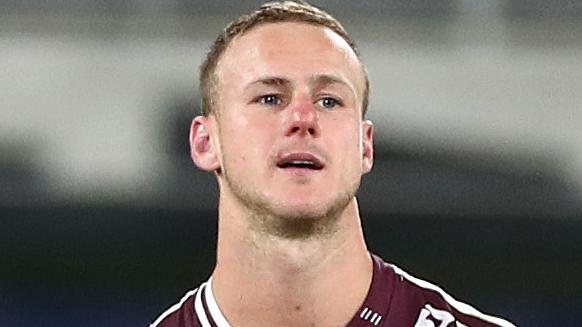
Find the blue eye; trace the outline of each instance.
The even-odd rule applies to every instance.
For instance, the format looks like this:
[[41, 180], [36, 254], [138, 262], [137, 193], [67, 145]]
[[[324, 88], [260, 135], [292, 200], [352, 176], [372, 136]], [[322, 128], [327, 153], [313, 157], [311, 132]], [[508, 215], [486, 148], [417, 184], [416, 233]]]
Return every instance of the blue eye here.
[[324, 108], [329, 109], [333, 109], [337, 107], [337, 106], [341, 106], [342, 104], [340, 101], [340, 100], [330, 97], [325, 97], [321, 99], [317, 101], [317, 103]]
[[268, 94], [270, 95], [265, 95], [260, 97], [258, 101], [259, 101], [259, 103], [271, 106], [281, 105], [282, 101], [279, 96], [272, 94]]

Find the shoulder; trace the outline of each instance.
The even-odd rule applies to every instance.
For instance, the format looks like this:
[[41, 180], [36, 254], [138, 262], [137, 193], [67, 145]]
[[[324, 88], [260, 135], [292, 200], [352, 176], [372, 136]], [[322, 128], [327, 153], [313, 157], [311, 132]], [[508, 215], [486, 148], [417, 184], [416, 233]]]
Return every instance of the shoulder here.
[[188, 292], [183, 296], [179, 302], [173, 305], [161, 314], [149, 327], [197, 327], [194, 311], [194, 301], [199, 289], [195, 289]]
[[515, 327], [515, 325], [504, 319], [483, 313], [466, 303], [457, 300], [450, 295], [441, 288], [432, 283], [413, 276], [395, 265], [382, 262], [382, 269], [386, 275], [390, 276], [393, 284], [391, 301], [389, 316], [400, 317], [408, 316], [415, 322], [414, 327], [434, 326], [434, 322], [439, 322], [440, 326], [473, 327]]

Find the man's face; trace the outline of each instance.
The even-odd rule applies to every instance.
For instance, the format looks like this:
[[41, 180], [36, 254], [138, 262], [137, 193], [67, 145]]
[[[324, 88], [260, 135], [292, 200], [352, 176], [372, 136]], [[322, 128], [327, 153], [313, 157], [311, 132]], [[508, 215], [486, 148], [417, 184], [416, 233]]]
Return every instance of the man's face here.
[[344, 208], [355, 195], [362, 175], [370, 170], [372, 165], [372, 124], [361, 120], [361, 106], [365, 82], [362, 67], [353, 51], [344, 40], [330, 29], [303, 23], [272, 23], [259, 26], [232, 41], [219, 62], [216, 72], [218, 79], [218, 113], [208, 119], [217, 128], [212, 128], [211, 137], [220, 169], [221, 197], [231, 194], [249, 208], [287, 218], [321, 217]]

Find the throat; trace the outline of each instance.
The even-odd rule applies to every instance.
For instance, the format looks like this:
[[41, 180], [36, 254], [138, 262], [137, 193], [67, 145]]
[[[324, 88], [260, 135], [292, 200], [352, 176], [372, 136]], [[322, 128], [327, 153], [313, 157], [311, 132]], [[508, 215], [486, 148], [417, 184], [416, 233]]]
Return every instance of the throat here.
[[323, 263], [314, 267], [299, 259], [299, 252], [279, 262], [280, 267], [271, 270], [249, 276], [243, 276], [235, 282], [231, 279], [224, 285], [225, 280], [216, 275], [216, 301], [227, 320], [234, 326], [324, 326], [345, 326], [357, 312], [364, 301], [372, 280], [372, 264], [368, 257], [353, 257], [347, 262], [333, 258], [323, 258]]
[[[232, 210], [221, 209], [222, 214], [219, 224], [217, 263], [213, 276], [213, 288], [218, 306], [232, 326], [242, 327], [251, 326], [339, 326], [346, 325], [362, 304], [369, 288], [372, 276], [372, 262], [365, 244], [355, 201], [353, 208], [338, 216], [327, 216], [336, 221], [329, 225], [337, 227], [326, 231], [318, 230], [317, 223], [303, 216], [278, 221], [277, 233], [272, 230], [273, 220], [267, 226], [260, 223], [268, 221], [263, 217], [250, 217], [246, 215], [234, 215]], [[268, 216], [273, 219], [278, 217]]]

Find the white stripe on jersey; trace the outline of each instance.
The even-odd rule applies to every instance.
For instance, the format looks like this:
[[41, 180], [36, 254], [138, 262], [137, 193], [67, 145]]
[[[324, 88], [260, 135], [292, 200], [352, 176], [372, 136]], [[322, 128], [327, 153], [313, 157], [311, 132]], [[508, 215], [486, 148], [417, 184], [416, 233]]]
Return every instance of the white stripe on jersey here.
[[195, 309], [195, 312], [202, 326], [203, 327], [211, 327], [210, 322], [209, 322], [205, 312], [203, 306], [201, 298], [201, 294], [206, 285], [206, 283], [204, 283], [200, 286], [199, 290], [201, 291], [197, 292], [194, 305]]
[[372, 312], [371, 310], [367, 312], [364, 318], [364, 320], [368, 320], [369, 316], [373, 313]]
[[150, 325], [150, 327], [155, 327], [165, 318], [172, 313], [178, 310], [187, 299], [196, 293], [198, 289], [194, 289], [186, 293], [180, 301], [169, 308], [158, 317], [155, 322]]
[[213, 294], [212, 287], [212, 277], [210, 277], [207, 283], [207, 286], [205, 294], [205, 300], [211, 315], [214, 321], [218, 327], [231, 327], [222, 313], [219, 308]]
[[364, 319], [363, 318], [364, 316], [369, 309], [366, 307], [365, 307], [362, 312], [361, 311], [360, 318]]
[[410, 275], [401, 269], [394, 265], [390, 264], [390, 265], [398, 275], [401, 275], [409, 281], [419, 286], [419, 287], [435, 291], [443, 297], [447, 303], [460, 312], [497, 325], [501, 327], [517, 327], [509, 321], [500, 318], [484, 314], [473, 307], [467, 304], [458, 301], [448, 294], [438, 286]]

